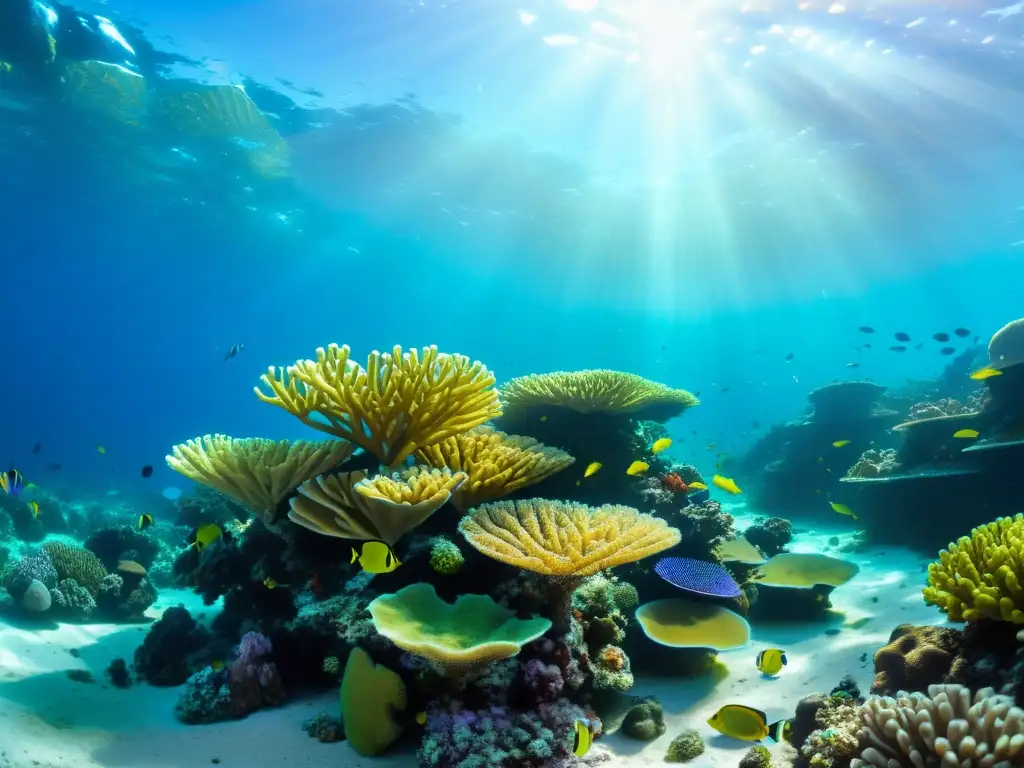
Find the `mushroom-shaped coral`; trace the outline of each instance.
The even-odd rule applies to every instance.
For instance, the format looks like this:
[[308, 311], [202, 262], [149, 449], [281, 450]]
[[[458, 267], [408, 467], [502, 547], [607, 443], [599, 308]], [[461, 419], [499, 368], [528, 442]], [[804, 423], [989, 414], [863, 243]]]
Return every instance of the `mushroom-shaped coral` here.
[[859, 567], [854, 563], [825, 555], [814, 553], [782, 553], [771, 558], [758, 569], [758, 583], [762, 585], [803, 589], [807, 589], [820, 585], [838, 587], [850, 581], [859, 571]]
[[700, 403], [690, 392], [669, 387], [634, 374], [610, 370], [584, 370], [573, 372], [557, 372], [530, 375], [512, 379], [503, 386], [500, 393], [503, 407], [508, 410], [542, 407], [561, 407], [584, 413], [630, 414], [638, 418], [665, 421]]
[[1024, 515], [1019, 514], [1012, 518], [1005, 517], [972, 530], [970, 537], [963, 537], [939, 554], [939, 560], [928, 566], [928, 584], [923, 591], [925, 602], [940, 607], [952, 621], [974, 621], [985, 618], [1024, 624], [1024, 532]]
[[462, 473], [452, 474], [448, 469], [442, 470], [414, 467], [387, 477], [379, 475], [371, 479], [362, 471], [317, 477], [302, 484], [296, 497], [290, 500], [289, 520], [320, 534], [348, 539], [384, 541], [392, 546], [406, 533], [419, 525], [448, 501], [452, 493], [467, 477]]
[[283, 499], [302, 483], [344, 462], [356, 448], [354, 444], [341, 441], [276, 441], [257, 438], [241, 439], [215, 434], [193, 439], [173, 447], [166, 460], [171, 468], [194, 481], [218, 490], [252, 509], [266, 522], [272, 522]]
[[958, 685], [931, 685], [927, 694], [899, 692], [895, 697], [870, 697], [857, 711], [861, 726], [858, 735], [862, 744], [867, 745], [859, 757], [851, 761], [851, 768], [888, 768], [921, 766], [1020, 766], [1024, 755], [1024, 711], [1014, 706], [1012, 698], [994, 694], [992, 689], [980, 689], [973, 697], [968, 689]]
[[807, 397], [813, 408], [812, 420], [816, 423], [840, 421], [850, 422], [870, 415], [874, 404], [885, 391], [887, 387], [866, 381], [849, 381], [830, 384], [810, 392]]
[[350, 360], [350, 347], [334, 345], [316, 350], [317, 360], [300, 360], [283, 372], [272, 367], [260, 379], [270, 391], [269, 396], [256, 387], [255, 392], [261, 400], [281, 407], [310, 427], [350, 440], [374, 455], [385, 465], [397, 467], [416, 451], [473, 428], [501, 414], [493, 374], [481, 363], [460, 355], [440, 354], [435, 346], [404, 352], [396, 345], [390, 353], [371, 352], [365, 368]]
[[538, 638], [551, 627], [551, 622], [544, 618], [518, 619], [513, 611], [499, 605], [489, 596], [473, 594], [462, 595], [451, 605], [437, 595], [432, 585], [417, 582], [393, 594], [380, 596], [369, 604], [368, 609], [377, 631], [403, 650], [424, 657], [442, 673], [454, 676], [489, 663], [517, 655], [525, 644]]
[[1007, 324], [1001, 328], [991, 337], [988, 348], [989, 367], [1000, 370], [1024, 364], [1024, 319], [1018, 319]]
[[416, 453], [417, 459], [430, 466], [464, 472], [469, 478], [453, 495], [452, 503], [461, 513], [483, 502], [503, 497], [513, 492], [535, 484], [571, 465], [575, 459], [564, 451], [544, 445], [533, 438], [509, 435], [486, 426], [479, 426], [471, 431], [451, 437]]
[[635, 615], [645, 635], [657, 644], [677, 648], [704, 648], [716, 651], [727, 651], [744, 647], [750, 642], [750, 626], [743, 617], [720, 606], [673, 598], [653, 601], [638, 608]]
[[400, 737], [404, 729], [396, 720], [394, 714], [403, 712], [408, 704], [406, 687], [400, 676], [386, 667], [375, 664], [366, 651], [356, 646], [351, 652], [347, 661], [341, 685], [340, 698], [342, 718], [348, 743], [359, 755], [374, 756], [382, 754]]

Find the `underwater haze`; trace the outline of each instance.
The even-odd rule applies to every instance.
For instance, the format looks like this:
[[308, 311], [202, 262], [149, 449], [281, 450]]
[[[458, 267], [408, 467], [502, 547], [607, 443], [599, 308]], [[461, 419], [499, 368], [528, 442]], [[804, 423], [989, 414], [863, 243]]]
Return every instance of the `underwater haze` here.
[[[1024, 444], [1024, 4], [983, 0], [178, 0], [0, 0], [0, 235], [5, 267], [0, 502], [0, 766], [120, 766], [421, 765], [434, 768], [651, 764], [702, 743], [687, 761], [711, 767], [939, 765], [939, 757], [863, 730], [902, 703], [933, 714], [944, 698], [998, 709], [1005, 738], [984, 768], [1024, 768], [1024, 599], [1007, 572], [1024, 580], [1024, 494], [1015, 483]], [[916, 669], [892, 631], [898, 624], [942, 656], [939, 672]], [[963, 535], [975, 543], [939, 559]]]

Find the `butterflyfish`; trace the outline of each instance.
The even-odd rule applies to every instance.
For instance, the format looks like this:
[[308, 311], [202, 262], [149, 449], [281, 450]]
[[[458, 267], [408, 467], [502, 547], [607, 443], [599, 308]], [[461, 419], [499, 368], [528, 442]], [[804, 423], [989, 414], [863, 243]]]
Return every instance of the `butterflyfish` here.
[[738, 486], [733, 479], [717, 474], [713, 476], [713, 482], [715, 486], [734, 495], [742, 493], [741, 489]]
[[593, 726], [589, 719], [581, 718], [574, 721], [574, 737], [572, 750], [574, 755], [581, 758], [587, 754], [592, 744], [593, 738]]
[[842, 448], [850, 444], [852, 442], [848, 439], [843, 439], [841, 440], [837, 440], [832, 443], [833, 447], [838, 448]]
[[143, 514], [139, 516], [137, 526], [138, 530], [142, 531], [148, 528], [153, 525], [153, 517], [149, 514]]
[[847, 505], [830, 501], [829, 503], [834, 512], [839, 514], [848, 516], [855, 520], [858, 519], [856, 514]]
[[389, 545], [380, 541], [367, 541], [363, 543], [361, 553], [353, 546], [350, 564], [358, 562], [364, 571], [376, 574], [392, 572], [402, 565]]
[[790, 731], [789, 720], [782, 720], [768, 724], [766, 715], [761, 711], [744, 705], [730, 704], [720, 708], [707, 722], [715, 730], [731, 738], [749, 742], [767, 739], [774, 741], [783, 741]]
[[643, 474], [648, 471], [649, 467], [648, 463], [639, 460], [631, 463], [631, 464], [627, 469], [625, 474], [632, 476], [637, 476]]
[[1002, 375], [1002, 371], [991, 367], [985, 367], [970, 374], [969, 378], [976, 381], [983, 381], [989, 378]]
[[24, 488], [24, 479], [20, 472], [16, 468], [0, 473], [0, 490], [12, 496], [18, 496]]
[[218, 525], [211, 523], [207, 523], [198, 528], [195, 535], [194, 545], [197, 550], [201, 551], [222, 536], [222, 530]]
[[427, 711], [423, 710], [416, 713], [415, 718], [416, 723], [421, 726], [425, 726], [427, 721]]
[[977, 430], [971, 429], [963, 429], [956, 431], [953, 435], [954, 438], [965, 439], [973, 439], [978, 438], [980, 434]]
[[40, 511], [40, 507], [38, 502], [34, 500], [30, 500], [27, 505], [33, 517], [33, 518], [37, 518]]
[[760, 652], [756, 659], [756, 665], [758, 670], [763, 674], [770, 676], [778, 675], [782, 668], [788, 664], [788, 662], [785, 651], [780, 649], [769, 649]]
[[661, 438], [654, 442], [651, 448], [652, 453], [657, 454], [669, 448], [672, 444], [672, 440], [669, 438]]

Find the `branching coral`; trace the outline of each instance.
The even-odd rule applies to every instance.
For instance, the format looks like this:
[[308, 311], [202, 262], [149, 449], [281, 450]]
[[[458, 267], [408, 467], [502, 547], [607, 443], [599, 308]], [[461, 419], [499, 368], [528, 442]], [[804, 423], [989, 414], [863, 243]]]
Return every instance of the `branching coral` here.
[[371, 352], [365, 368], [350, 360], [350, 347], [334, 345], [316, 350], [316, 360], [300, 360], [283, 372], [272, 367], [260, 378], [271, 394], [254, 389], [259, 399], [282, 408], [313, 428], [349, 440], [376, 456], [385, 465], [397, 467], [416, 451], [477, 426], [501, 414], [493, 374], [482, 364], [464, 356], [439, 353], [436, 346], [405, 352], [398, 345], [389, 353]]
[[272, 521], [282, 500], [300, 484], [344, 462], [356, 448], [354, 443], [339, 441], [276, 441], [256, 438], [238, 439], [214, 433], [174, 446], [166, 461], [171, 468], [192, 480], [220, 491], [247, 506], [268, 522]]
[[928, 585], [922, 590], [925, 601], [940, 608], [954, 621], [974, 621], [985, 618], [1024, 624], [1024, 534], [1024, 513], [1011, 518], [1006, 517], [972, 530], [970, 537], [962, 537], [947, 550], [941, 550], [938, 561], [928, 566]]
[[465, 474], [442, 470], [414, 467], [387, 477], [379, 475], [371, 479], [363, 472], [352, 472], [314, 478], [302, 484], [296, 497], [290, 500], [289, 518], [294, 522], [319, 534], [355, 540], [379, 540], [393, 545], [406, 533], [420, 524], [447, 502], [453, 493], [466, 478]]
[[564, 451], [544, 445], [533, 438], [509, 435], [486, 426], [480, 426], [470, 431], [450, 438], [415, 453], [418, 460], [431, 466], [464, 472], [469, 478], [453, 495], [452, 503], [461, 513], [483, 502], [503, 497], [518, 490], [535, 484], [571, 465], [575, 459]]
[[997, 695], [990, 689], [979, 690], [973, 697], [968, 689], [957, 685], [932, 685], [927, 694], [899, 692], [896, 697], [871, 697], [857, 710], [861, 726], [858, 735], [865, 747], [860, 755], [851, 761], [851, 768], [912, 768], [916, 766], [978, 766], [982, 768], [1020, 765], [1024, 755], [1024, 710], [1014, 707], [1011, 698]]
[[586, 370], [574, 372], [558, 372], [530, 375], [512, 379], [501, 388], [502, 406], [508, 410], [541, 407], [563, 407], [582, 413], [630, 414], [636, 417], [664, 421], [700, 403], [691, 393], [648, 380], [638, 375], [610, 370]]

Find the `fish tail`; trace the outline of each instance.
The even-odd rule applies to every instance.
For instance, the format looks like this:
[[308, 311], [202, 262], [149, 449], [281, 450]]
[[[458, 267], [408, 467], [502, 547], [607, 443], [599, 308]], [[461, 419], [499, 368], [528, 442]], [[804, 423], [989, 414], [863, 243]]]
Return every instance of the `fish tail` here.
[[350, 562], [350, 564], [354, 564], [358, 559], [359, 555], [358, 556], [358, 552], [353, 546], [352, 551], [352, 556]]
[[774, 722], [767, 726], [768, 730], [768, 740], [775, 742], [783, 742], [787, 733], [789, 721], [785, 719]]

